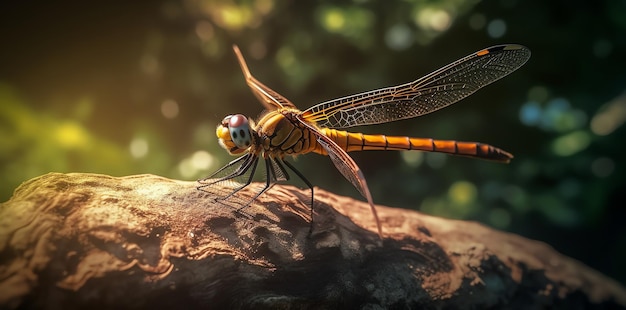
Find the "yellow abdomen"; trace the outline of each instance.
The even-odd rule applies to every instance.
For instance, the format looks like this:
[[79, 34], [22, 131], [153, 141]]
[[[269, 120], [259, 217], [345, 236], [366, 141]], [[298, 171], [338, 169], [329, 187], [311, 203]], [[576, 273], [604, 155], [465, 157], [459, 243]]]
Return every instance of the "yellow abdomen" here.
[[[450, 140], [438, 140], [427, 138], [416, 138], [404, 136], [369, 135], [370, 134], [354, 133], [321, 127], [321, 131], [339, 145], [339, 147], [348, 152], [354, 151], [375, 150], [415, 150], [433, 152], [439, 152], [502, 162], [509, 162], [513, 157], [510, 153], [490, 145], [474, 142], [466, 142]], [[326, 152], [321, 146], [317, 146], [313, 151], [326, 156]]]

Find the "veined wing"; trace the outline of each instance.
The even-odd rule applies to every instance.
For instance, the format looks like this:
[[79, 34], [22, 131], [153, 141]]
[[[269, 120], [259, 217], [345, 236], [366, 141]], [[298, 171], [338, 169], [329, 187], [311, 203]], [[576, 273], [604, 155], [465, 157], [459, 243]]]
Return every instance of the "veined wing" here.
[[236, 45], [233, 45], [233, 49], [236, 55], [248, 85], [254, 94], [264, 106], [267, 110], [274, 110], [278, 108], [285, 107], [296, 108], [294, 104], [284, 97], [270, 88], [266, 86], [253, 77], [249, 70], [244, 58]]
[[362, 196], [366, 198], [376, 222], [379, 236], [382, 238], [382, 227], [375, 208], [372, 197], [363, 174], [361, 170], [351, 157], [332, 140], [318, 130], [318, 129], [304, 121], [301, 123], [308, 127], [313, 134], [317, 137], [317, 141], [326, 151], [331, 160], [340, 173], [355, 186]]
[[509, 44], [495, 46], [482, 50], [467, 56], [412, 82], [396, 86], [371, 91], [328, 101], [314, 106], [304, 111], [302, 115], [305, 120], [316, 122], [319, 126], [333, 128], [344, 128], [348, 127], [383, 123], [420, 116], [433, 112], [459, 101], [485, 86], [509, 74], [519, 68], [529, 59], [531, 54], [529, 49], [521, 45]]

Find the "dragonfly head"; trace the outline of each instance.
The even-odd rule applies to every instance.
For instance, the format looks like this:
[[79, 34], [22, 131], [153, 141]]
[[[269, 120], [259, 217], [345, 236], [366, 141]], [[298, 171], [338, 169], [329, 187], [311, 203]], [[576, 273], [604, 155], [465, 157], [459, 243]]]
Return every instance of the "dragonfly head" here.
[[244, 115], [238, 114], [226, 116], [216, 130], [216, 134], [219, 140], [220, 145], [232, 155], [240, 154], [249, 149], [253, 142], [253, 138], [250, 123]]

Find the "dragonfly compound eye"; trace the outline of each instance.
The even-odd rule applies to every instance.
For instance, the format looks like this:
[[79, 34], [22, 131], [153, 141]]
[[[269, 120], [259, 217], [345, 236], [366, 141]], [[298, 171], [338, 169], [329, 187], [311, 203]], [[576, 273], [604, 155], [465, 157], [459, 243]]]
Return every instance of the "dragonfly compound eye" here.
[[247, 119], [244, 115], [237, 114], [231, 116], [228, 120], [228, 126], [231, 138], [233, 142], [238, 148], [243, 149], [249, 148], [252, 142], [252, 138], [250, 132], [250, 127], [249, 123]]

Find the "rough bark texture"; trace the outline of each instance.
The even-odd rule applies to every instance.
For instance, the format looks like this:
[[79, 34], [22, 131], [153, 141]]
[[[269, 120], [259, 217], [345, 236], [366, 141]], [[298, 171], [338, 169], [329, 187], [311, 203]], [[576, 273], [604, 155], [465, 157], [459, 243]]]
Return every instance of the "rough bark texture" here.
[[149, 174], [117, 178], [103, 175], [54, 173], [33, 179], [21, 185], [10, 200], [0, 206], [0, 308], [37, 308], [61, 309], [84, 308], [304, 308], [474, 308], [541, 309], [626, 308], [626, 290], [614, 281], [574, 260], [561, 255], [545, 244], [491, 229], [476, 223], [442, 219], [412, 211], [378, 207], [386, 239], [379, 241], [368, 206], [364, 203], [316, 189], [314, 232], [309, 235], [310, 210], [306, 202], [309, 192], [286, 186], [276, 186], [242, 213], [215, 202], [211, 195], [196, 190], [197, 183], [171, 180]]

